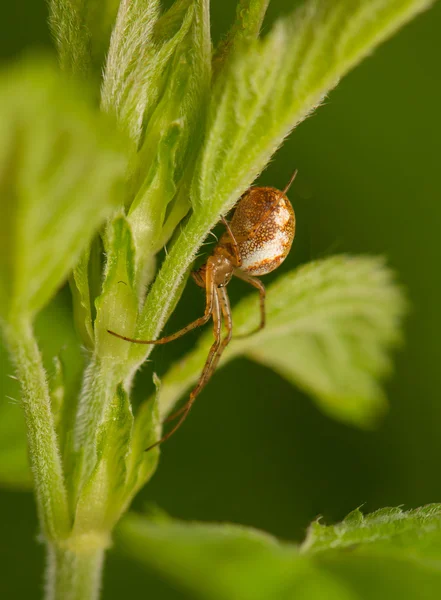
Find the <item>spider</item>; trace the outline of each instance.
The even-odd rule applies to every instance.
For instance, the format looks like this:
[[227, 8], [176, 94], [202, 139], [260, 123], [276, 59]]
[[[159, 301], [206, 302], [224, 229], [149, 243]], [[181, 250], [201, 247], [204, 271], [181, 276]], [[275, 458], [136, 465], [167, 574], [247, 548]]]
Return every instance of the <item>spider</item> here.
[[[207, 383], [214, 372], [222, 354], [232, 337], [232, 320], [229, 300], [226, 288], [233, 275], [250, 284], [260, 292], [260, 325], [247, 336], [256, 332], [265, 327], [265, 287], [255, 275], [264, 275], [274, 270], [284, 261], [290, 250], [295, 234], [295, 214], [291, 204], [286, 195], [298, 173], [296, 169], [283, 191], [270, 187], [250, 187], [239, 199], [230, 223], [222, 215], [221, 219], [226, 229], [205, 264], [191, 274], [197, 285], [205, 289], [206, 295], [205, 311], [203, 315], [175, 333], [156, 340], [143, 340], [126, 337], [110, 330], [109, 333], [125, 341], [140, 344], [166, 344], [205, 324], [212, 318], [215, 341], [212, 345], [197, 384], [191, 392], [188, 401], [178, 410], [168, 417], [166, 421], [173, 421], [179, 418], [175, 425], [160, 439], [145, 450], [148, 451], [169, 439], [185, 421], [195, 400]], [[223, 339], [221, 333], [222, 321], [224, 322], [226, 333]]]

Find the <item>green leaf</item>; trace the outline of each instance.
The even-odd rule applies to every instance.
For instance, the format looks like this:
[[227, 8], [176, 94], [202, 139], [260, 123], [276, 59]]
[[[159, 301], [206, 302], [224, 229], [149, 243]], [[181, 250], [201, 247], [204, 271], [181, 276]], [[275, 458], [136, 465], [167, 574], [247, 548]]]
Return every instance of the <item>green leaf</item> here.
[[115, 26], [111, 38], [103, 79], [103, 83], [101, 95], [103, 108], [108, 112], [113, 112], [117, 117], [120, 124], [129, 134], [136, 143], [139, 139], [145, 111], [148, 100], [148, 89], [153, 68], [152, 61], [154, 56], [153, 33], [154, 26], [159, 16], [159, 0], [121, 0]]
[[82, 9], [84, 5], [77, 0], [50, 0], [49, 5], [49, 22], [57, 49], [61, 68], [64, 70], [79, 74], [86, 74], [89, 70], [91, 66], [91, 58], [89, 46], [90, 42], [90, 33], [84, 25], [83, 13]]
[[95, 331], [97, 355], [103, 358], [110, 358], [113, 363], [119, 355], [121, 361], [124, 361], [128, 349], [115, 338], [107, 333], [108, 329], [120, 331], [125, 335], [132, 335], [135, 326], [138, 310], [138, 300], [135, 288], [135, 261], [133, 241], [131, 229], [125, 216], [119, 215], [107, 226], [104, 238], [104, 247], [107, 259], [101, 295], [96, 299], [96, 312]]
[[102, 241], [100, 236], [96, 235], [89, 246], [86, 248], [72, 272], [69, 281], [72, 296], [73, 312], [74, 320], [77, 332], [85, 346], [89, 349], [94, 348], [94, 323], [96, 316], [95, 300], [102, 294], [102, 276], [104, 257]]
[[[265, 166], [286, 135], [318, 105], [341, 77], [402, 25], [431, 4], [430, 0], [374, 0], [368, 3], [363, 0], [310, 0], [290, 16], [279, 21], [265, 38], [239, 47], [216, 81], [210, 102], [208, 123], [204, 146], [196, 168], [191, 191], [193, 213], [170, 251], [149, 293], [138, 325], [137, 338], [154, 339], [163, 327], [177, 299], [182, 281], [203, 241], [222, 215], [228, 212]], [[133, 349], [132, 354], [140, 362], [151, 352], [151, 348]]]
[[95, 439], [96, 461], [94, 469], [87, 481], [81, 485], [75, 507], [75, 517], [73, 529], [73, 536], [90, 532], [91, 527], [98, 531], [109, 532], [116, 522], [124, 506], [128, 473], [128, 462], [130, 443], [133, 427], [133, 415], [128, 395], [120, 385], [113, 400], [106, 409], [106, 414], [96, 431]]
[[[192, 3], [186, 2], [189, 6], [185, 14], [179, 33], [175, 36], [173, 53], [170, 57], [167, 72], [163, 78], [164, 91], [147, 124], [144, 139], [137, 158], [138, 166], [132, 180], [132, 184], [136, 193], [128, 214], [128, 219], [132, 228], [136, 250], [136, 264], [138, 276], [138, 290], [143, 293], [146, 281], [143, 271], [144, 264], [148, 269], [152, 258], [168, 240], [177, 224], [189, 209], [189, 186], [195, 161], [202, 139], [210, 78], [210, 58], [209, 25], [205, 2], [199, 1]], [[160, 19], [158, 27], [163, 23]], [[179, 7], [182, 2], [174, 6]]]
[[[128, 393], [119, 385], [115, 396], [106, 408], [106, 412], [94, 433], [94, 441], [96, 455], [94, 467], [91, 473], [82, 480], [76, 501], [73, 534], [81, 536], [92, 527], [98, 531], [110, 531], [137, 492], [153, 475], [157, 466], [159, 455], [159, 447], [145, 453], [146, 448], [158, 440], [161, 434], [156, 399], [143, 404], [134, 419]], [[80, 455], [85, 453], [81, 447]]]
[[350, 514], [342, 523], [328, 527], [315, 523], [310, 528], [306, 540], [300, 549], [303, 555], [310, 556], [319, 569], [342, 581], [356, 593], [358, 598], [369, 600], [388, 600], [392, 598], [401, 598], [405, 600], [431, 600], [441, 593], [441, 506], [436, 504], [405, 512], [398, 508], [387, 508], [379, 510], [365, 517], [357, 510]]
[[301, 547], [301, 552], [310, 555], [329, 552], [329, 551], [350, 549], [351, 551], [367, 555], [379, 552], [414, 557], [441, 560], [441, 504], [432, 504], [406, 512], [399, 508], [383, 508], [365, 516], [359, 509], [354, 510], [342, 522], [332, 526], [325, 526], [319, 521], [312, 523], [309, 528], [306, 538]]
[[[394, 282], [392, 273], [378, 259], [335, 257], [319, 263], [310, 264], [271, 286], [272, 301], [269, 310], [276, 305], [270, 317], [269, 326], [273, 331], [264, 332], [249, 345], [247, 356], [270, 367], [307, 392], [317, 401], [321, 409], [332, 417], [363, 426], [374, 424], [384, 411], [386, 402], [377, 380], [390, 372], [391, 364], [388, 350], [400, 340], [401, 321], [405, 305], [401, 292]], [[245, 304], [238, 316], [238, 322], [247, 320]]]
[[267, 164], [272, 155], [292, 129], [317, 107], [342, 76], [358, 63], [381, 42], [417, 13], [432, 4], [431, 0], [373, 0], [368, 3], [363, 0], [312, 0], [306, 2], [289, 17], [279, 21], [265, 39], [240, 47], [215, 86], [211, 103], [208, 131], [198, 174], [194, 181], [193, 200], [195, 207], [208, 207], [214, 218], [229, 210], [240, 196]]
[[[144, 125], [149, 121], [162, 93], [167, 87], [167, 70], [177, 48], [187, 34], [192, 22], [198, 22], [200, 31], [204, 26], [204, 35], [207, 28], [208, 16], [205, 0], [179, 0], [163, 15], [159, 17], [159, 4], [157, 0], [137, 0], [130, 2], [122, 0], [108, 55], [102, 90], [102, 103], [105, 110], [116, 114], [121, 125], [137, 143], [141, 139]], [[198, 58], [207, 54], [206, 42], [193, 45], [193, 55]]]
[[249, 43], [258, 37], [265, 14], [269, 4], [269, 0], [239, 0], [236, 10], [236, 18], [229, 32], [216, 49], [213, 59], [213, 71], [218, 74], [228, 57], [241, 45]]
[[134, 496], [153, 475], [157, 467], [159, 456], [159, 446], [152, 449], [147, 452], [145, 450], [160, 439], [162, 431], [161, 425], [159, 419], [158, 402], [160, 395], [161, 383], [155, 374], [154, 381], [156, 388], [156, 396], [141, 405], [136, 414], [128, 462], [128, 474], [126, 490], [127, 498], [127, 504]]
[[92, 66], [99, 72], [108, 47], [111, 31], [119, 4], [119, 0], [49, 0], [49, 21], [58, 51], [61, 68], [76, 73], [87, 73]]
[[81, 339], [88, 349], [93, 348], [94, 340], [92, 310], [89, 282], [89, 273], [90, 247], [87, 247], [81, 256], [70, 277], [69, 282], [72, 295], [72, 300], [74, 315], [74, 320]]
[[[101, 295], [96, 299], [95, 342], [95, 351], [83, 378], [83, 386], [77, 408], [77, 416], [72, 437], [74, 450], [79, 457], [76, 462], [75, 485], [80, 490], [89, 484], [90, 477], [101, 467], [98, 452], [98, 438], [101, 434], [101, 426], [105, 427], [108, 420], [111, 408], [115, 402], [115, 396], [121, 393], [120, 385], [126, 376], [126, 366], [129, 349], [127, 344], [110, 335], [107, 330], [112, 329], [131, 335], [135, 326], [138, 307], [138, 300], [134, 285], [134, 252], [131, 231], [124, 215], [118, 215], [108, 225], [104, 233], [104, 247], [107, 259]], [[97, 478], [107, 476], [107, 470], [104, 475], [100, 473]]]
[[124, 518], [117, 530], [116, 539], [118, 546], [130, 557], [147, 566], [153, 568], [204, 600], [224, 600], [232, 598], [239, 600], [289, 600], [293, 598], [305, 600], [360, 600], [400, 598], [404, 600], [429, 600], [438, 596], [441, 590], [441, 505], [433, 505], [407, 512], [396, 509], [385, 509], [364, 517], [357, 511], [340, 524], [330, 527], [314, 524], [305, 543], [299, 548], [291, 544], [280, 542], [267, 534], [235, 525], [221, 524], [186, 523], [172, 520], [151, 521], [139, 515], [131, 514]]
[[92, 107], [87, 94], [59, 72], [54, 65], [45, 61], [29, 61], [20, 63], [0, 74], [0, 106], [2, 117], [0, 128], [0, 193], [2, 197], [0, 212], [0, 314], [5, 318], [21, 315], [33, 315], [48, 301], [65, 279], [96, 230], [120, 199], [120, 185], [124, 179], [127, 166], [128, 145], [114, 132], [111, 121]]
[[[280, 277], [268, 287], [266, 304], [267, 322], [265, 329], [244, 339], [232, 341], [224, 356], [223, 363], [241, 354], [267, 365], [312, 395], [323, 411], [336, 418], [362, 426], [370, 426], [385, 409], [385, 398], [376, 380], [390, 371], [389, 349], [399, 341], [400, 324], [405, 306], [401, 291], [394, 282], [392, 273], [379, 259], [362, 257], [354, 258], [342, 255], [311, 263]], [[184, 391], [197, 380], [212, 342], [212, 333], [208, 330], [201, 339], [196, 349], [171, 369], [163, 379], [160, 410], [162, 415], [168, 413]], [[241, 335], [254, 330], [259, 321], [258, 295], [254, 293], [241, 301], [233, 311], [233, 326], [236, 333]]]
[[296, 577], [293, 572], [297, 564], [301, 573], [307, 566], [307, 561], [301, 557], [292, 545], [280, 545], [270, 536], [241, 526], [194, 523], [187, 523], [161, 518], [159, 522], [151, 521], [139, 515], [131, 514], [126, 516], [116, 530], [116, 543], [133, 559], [157, 569], [164, 575], [173, 579], [201, 598], [221, 600], [233, 598], [243, 600], [259, 600], [267, 598], [288, 599], [287, 590], [294, 591], [290, 584]]

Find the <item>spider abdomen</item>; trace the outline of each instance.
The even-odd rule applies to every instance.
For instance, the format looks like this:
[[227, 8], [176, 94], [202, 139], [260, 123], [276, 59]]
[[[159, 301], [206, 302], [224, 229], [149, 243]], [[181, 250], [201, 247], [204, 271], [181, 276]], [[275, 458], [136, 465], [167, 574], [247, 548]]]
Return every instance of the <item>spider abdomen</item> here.
[[295, 215], [291, 203], [285, 194], [279, 190], [269, 187], [255, 187], [249, 189], [240, 200], [235, 211], [230, 224], [231, 229], [237, 241], [242, 262], [239, 269], [252, 275], [263, 275], [269, 273], [280, 265], [289, 253], [295, 234]]

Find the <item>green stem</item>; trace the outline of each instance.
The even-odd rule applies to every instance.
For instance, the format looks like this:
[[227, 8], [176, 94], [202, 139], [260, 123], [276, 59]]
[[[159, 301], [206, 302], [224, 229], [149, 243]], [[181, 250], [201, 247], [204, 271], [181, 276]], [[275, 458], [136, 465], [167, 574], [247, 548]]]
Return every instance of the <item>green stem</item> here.
[[77, 552], [67, 548], [61, 548], [54, 545], [48, 545], [48, 552], [47, 559], [45, 600], [96, 600], [99, 596], [102, 571], [104, 560], [104, 548], [98, 548]]
[[24, 411], [27, 433], [29, 458], [33, 475], [37, 504], [41, 526], [44, 534], [48, 540], [61, 539], [67, 536], [70, 527], [67, 496], [58, 444], [51, 407], [51, 403], [46, 375], [37, 343], [34, 337], [31, 322], [25, 319], [12, 321], [5, 331], [7, 344], [21, 384], [22, 396], [22, 404]]

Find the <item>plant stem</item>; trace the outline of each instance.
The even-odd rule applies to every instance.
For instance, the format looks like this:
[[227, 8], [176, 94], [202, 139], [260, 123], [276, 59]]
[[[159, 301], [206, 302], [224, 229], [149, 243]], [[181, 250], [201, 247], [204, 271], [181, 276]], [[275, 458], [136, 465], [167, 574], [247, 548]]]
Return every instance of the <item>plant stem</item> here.
[[78, 552], [68, 549], [49, 544], [48, 547], [46, 577], [45, 600], [96, 600], [99, 596], [102, 571], [104, 560], [104, 549], [100, 547]]
[[7, 344], [21, 384], [22, 394], [22, 404], [24, 411], [27, 433], [29, 456], [33, 477], [40, 523], [43, 533], [48, 540], [63, 539], [67, 535], [70, 528], [67, 496], [57, 438], [55, 430], [47, 379], [38, 345], [34, 337], [31, 322], [26, 319], [16, 319], [7, 326], [5, 331]]

